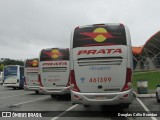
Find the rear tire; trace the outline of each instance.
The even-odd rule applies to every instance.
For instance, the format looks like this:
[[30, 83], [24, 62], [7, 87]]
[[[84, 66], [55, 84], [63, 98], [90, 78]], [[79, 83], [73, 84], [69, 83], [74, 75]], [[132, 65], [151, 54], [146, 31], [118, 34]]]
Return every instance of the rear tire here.
[[125, 108], [129, 108], [129, 105], [131, 104], [123, 104], [124, 109]]
[[57, 96], [52, 94], [51, 93], [51, 98], [55, 98]]
[[71, 99], [71, 95], [70, 94], [66, 94], [63, 96], [67, 99]]
[[88, 105], [82, 105], [86, 108], [88, 108], [90, 106]]
[[156, 96], [157, 102], [160, 102], [160, 99], [158, 97], [158, 93], [156, 93]]
[[13, 87], [14, 90], [16, 90], [16, 87]]
[[36, 94], [39, 94], [39, 91], [35, 91]]
[[72, 103], [72, 105], [75, 105], [75, 103]]

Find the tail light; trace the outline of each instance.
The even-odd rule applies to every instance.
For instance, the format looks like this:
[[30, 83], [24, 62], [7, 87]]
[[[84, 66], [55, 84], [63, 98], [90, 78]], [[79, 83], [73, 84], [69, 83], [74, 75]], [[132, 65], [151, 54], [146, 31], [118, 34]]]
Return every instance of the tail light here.
[[[68, 82], [66, 86], [67, 87], [69, 87], [71, 83], [69, 78], [71, 77], [68, 78]], [[66, 89], [69, 90], [71, 88]], [[70, 76], [70, 75], [69, 74], [69, 76]]]
[[41, 80], [40, 74], [38, 74], [38, 83], [40, 87], [43, 87]]
[[78, 92], [80, 92], [80, 91], [76, 83], [75, 78], [74, 70], [71, 70], [70, 76], [71, 84], [71, 90]]
[[128, 94], [126, 94], [122, 97], [125, 98], [129, 97], [128, 96]]
[[80, 99], [79, 96], [75, 95], [74, 94], [74, 98], [79, 99]]
[[66, 87], [70, 86], [71, 82], [70, 84], [71, 80], [70, 82], [70, 76], [69, 74], [68, 82], [66, 86]]
[[121, 91], [121, 92], [124, 91], [131, 89], [132, 85], [131, 83], [132, 71], [130, 68], [127, 68], [126, 77], [125, 85], [123, 87]]

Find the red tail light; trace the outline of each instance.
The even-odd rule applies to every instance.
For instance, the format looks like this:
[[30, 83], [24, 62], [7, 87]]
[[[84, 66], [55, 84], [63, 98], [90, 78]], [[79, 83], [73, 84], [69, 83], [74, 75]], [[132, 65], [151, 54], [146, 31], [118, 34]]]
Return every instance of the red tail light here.
[[[70, 90], [70, 87], [68, 86], [70, 86], [71, 82], [70, 84], [70, 77], [68, 78], [68, 82], [66, 86], [66, 87], [69, 87], [69, 88], [67, 88], [67, 90]], [[69, 76], [70, 76], [70, 75], [69, 74]]]
[[38, 82], [40, 87], [43, 87], [41, 80], [40, 74], [38, 74]]
[[[66, 86], [66, 87], [70, 86], [71, 82], [70, 84], [70, 77], [68, 78], [68, 82]], [[70, 75], [69, 74], [69, 76], [70, 76]]]
[[129, 68], [127, 68], [126, 77], [125, 85], [123, 87], [121, 91], [121, 92], [124, 91], [129, 90], [131, 88], [131, 84], [132, 70]]
[[128, 97], [128, 94], [127, 94], [123, 96], [124, 98]]
[[72, 87], [71, 86], [71, 90], [78, 92], [80, 92], [80, 91], [76, 83], [75, 78], [74, 70], [71, 70], [70, 76], [71, 84], [75, 85]]

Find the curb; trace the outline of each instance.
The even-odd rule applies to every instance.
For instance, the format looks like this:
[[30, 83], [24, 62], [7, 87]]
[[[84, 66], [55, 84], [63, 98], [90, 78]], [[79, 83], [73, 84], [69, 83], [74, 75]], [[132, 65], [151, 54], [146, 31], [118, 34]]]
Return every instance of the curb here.
[[156, 94], [137, 94], [134, 90], [133, 93], [135, 97], [144, 98], [155, 98], [156, 96]]

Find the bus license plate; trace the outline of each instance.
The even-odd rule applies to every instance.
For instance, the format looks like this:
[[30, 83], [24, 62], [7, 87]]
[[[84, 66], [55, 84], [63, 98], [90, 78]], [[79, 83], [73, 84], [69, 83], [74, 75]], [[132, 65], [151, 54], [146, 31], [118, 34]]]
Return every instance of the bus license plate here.
[[95, 96], [95, 99], [99, 100], [103, 100], [106, 99], [106, 96]]

